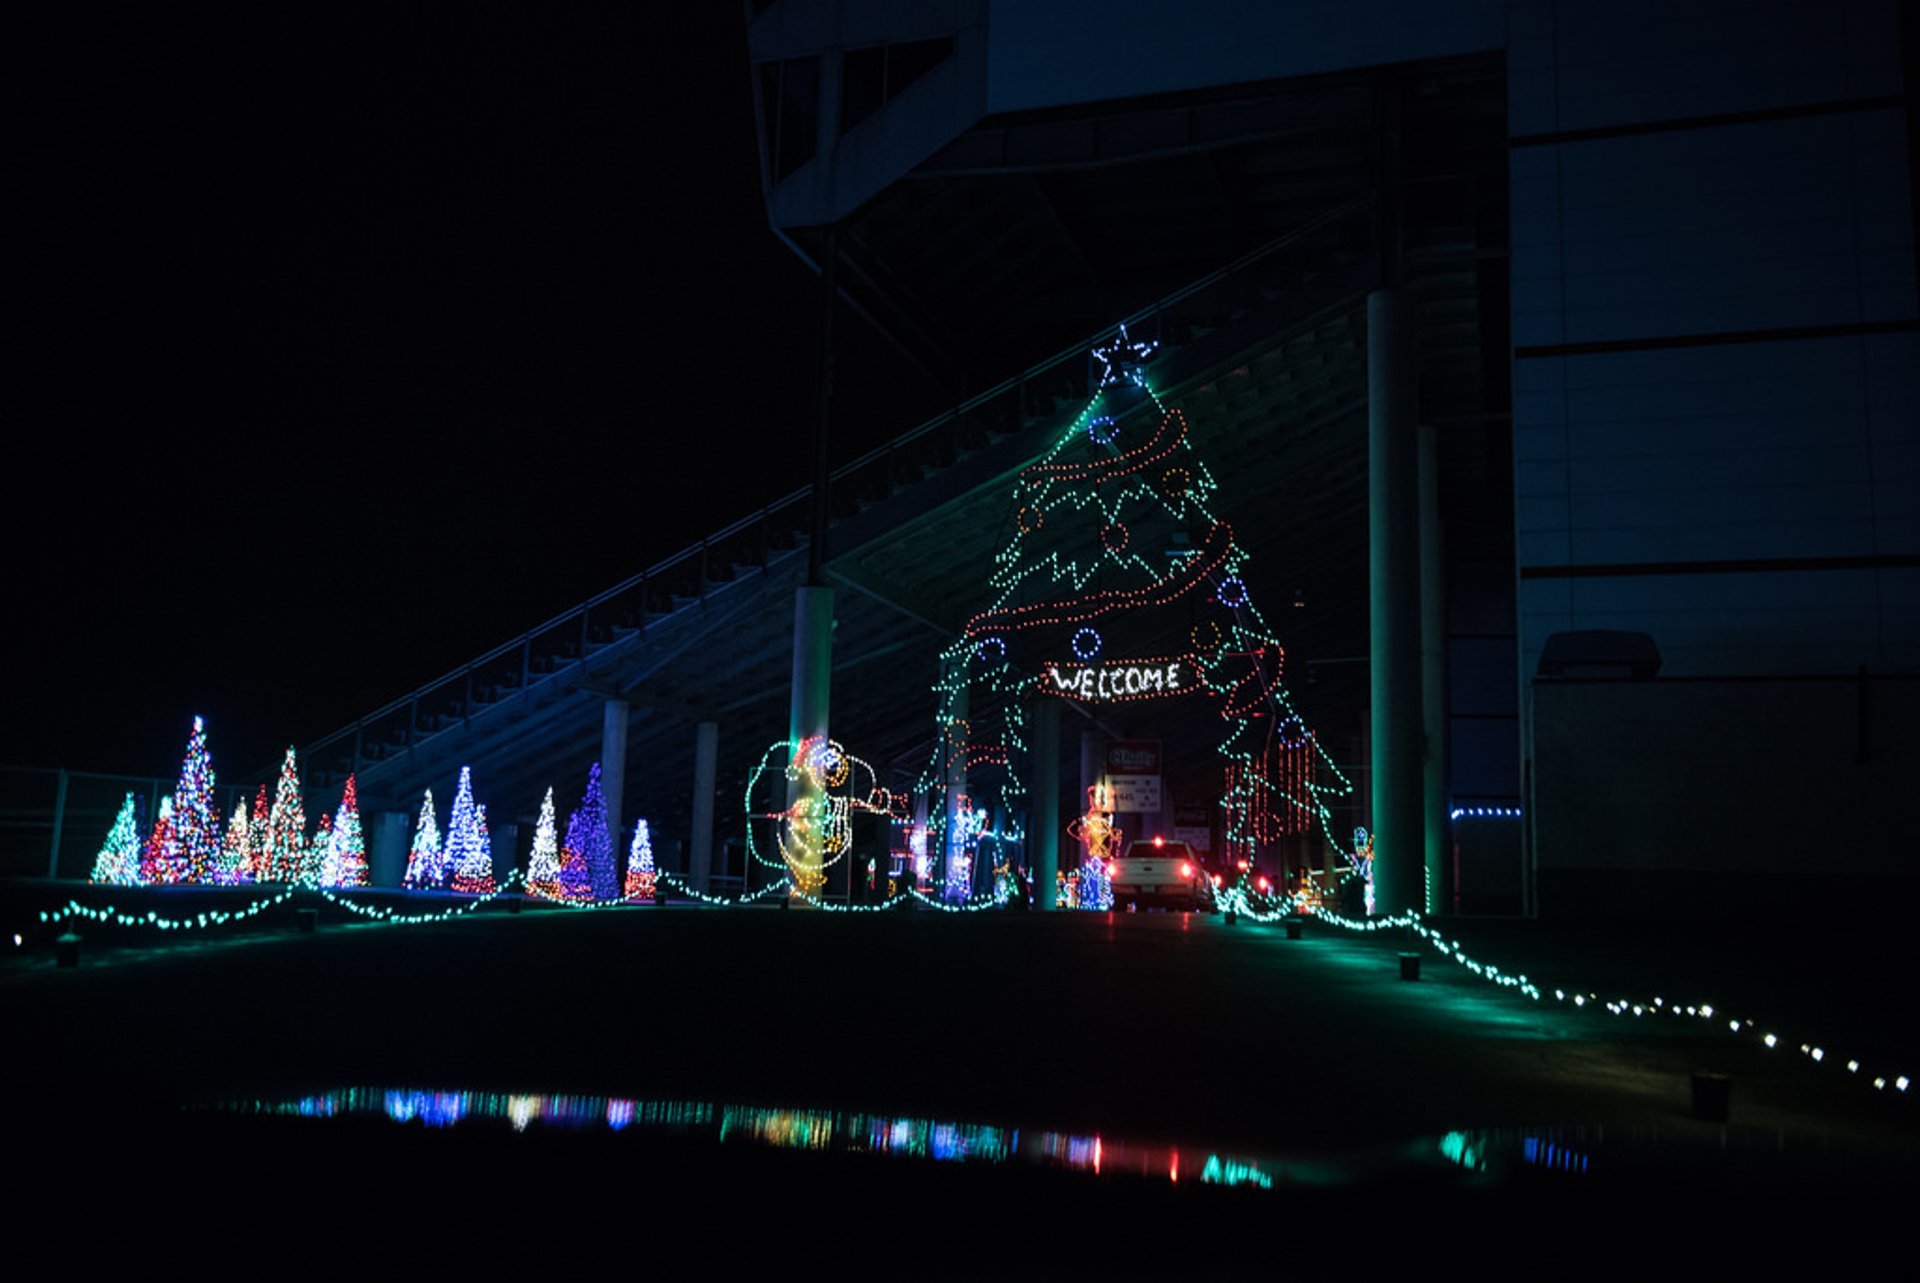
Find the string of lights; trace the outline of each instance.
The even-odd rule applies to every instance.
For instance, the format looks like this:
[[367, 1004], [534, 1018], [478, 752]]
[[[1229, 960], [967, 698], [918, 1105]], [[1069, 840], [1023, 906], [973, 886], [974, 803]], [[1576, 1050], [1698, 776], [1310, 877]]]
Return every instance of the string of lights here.
[[[1526, 976], [1471, 957], [1459, 941], [1450, 939], [1412, 913], [1365, 919], [1352, 919], [1324, 907], [1286, 898], [1269, 906], [1258, 905], [1241, 885], [1222, 892], [1222, 906], [1256, 922], [1271, 922], [1303, 912], [1331, 925], [1362, 933], [1404, 929], [1476, 977], [1517, 992], [1533, 1001], [1544, 1001], [1547, 996], [1578, 1009], [1603, 1010], [1613, 1015], [1640, 1018], [1663, 1015], [1721, 1023], [1727, 1033], [1756, 1039], [1768, 1051], [1793, 1043], [1765, 1023], [1729, 1015], [1711, 1004], [1670, 1002], [1662, 996], [1639, 1000], [1625, 997], [1603, 998], [1596, 990], [1544, 989]], [[1816, 1041], [1799, 1042], [1798, 1051], [1812, 1063], [1842, 1065], [1846, 1073], [1866, 1081], [1877, 1091], [1908, 1092], [1913, 1079], [1906, 1072], [1871, 1072], [1859, 1058], [1841, 1058]]]

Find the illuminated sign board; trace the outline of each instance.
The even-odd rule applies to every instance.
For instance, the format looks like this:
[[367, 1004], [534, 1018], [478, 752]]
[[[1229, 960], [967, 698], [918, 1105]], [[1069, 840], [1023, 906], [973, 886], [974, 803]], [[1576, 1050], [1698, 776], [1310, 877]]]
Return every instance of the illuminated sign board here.
[[1106, 702], [1183, 694], [1203, 689], [1203, 685], [1193, 681], [1190, 660], [1182, 658], [1141, 661], [1121, 661], [1096, 665], [1048, 663], [1041, 681], [1042, 689], [1050, 693], [1089, 701]]

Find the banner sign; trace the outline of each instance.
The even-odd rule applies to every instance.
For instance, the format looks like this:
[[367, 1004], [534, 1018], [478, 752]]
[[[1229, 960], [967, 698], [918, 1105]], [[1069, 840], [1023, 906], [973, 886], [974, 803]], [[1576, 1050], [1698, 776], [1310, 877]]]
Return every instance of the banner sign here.
[[1088, 701], [1109, 702], [1183, 694], [1204, 689], [1187, 657], [1138, 661], [1117, 661], [1106, 664], [1048, 663], [1041, 679], [1041, 688], [1045, 692]]

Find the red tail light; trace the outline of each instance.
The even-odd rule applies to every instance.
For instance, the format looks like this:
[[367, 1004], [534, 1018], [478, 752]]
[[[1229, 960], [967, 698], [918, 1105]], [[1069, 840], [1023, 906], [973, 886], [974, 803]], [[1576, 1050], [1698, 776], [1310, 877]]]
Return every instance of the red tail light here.
[[1183, 862], [1180, 868], [1180, 874], [1181, 878], [1190, 880], [1193, 876], [1194, 872], [1193, 867], [1190, 863]]
[[1223, 886], [1223, 877], [1219, 873], [1212, 876], [1213, 885], [1218, 888]]
[[1118, 869], [1118, 861], [1116, 860], [1109, 863], [1107, 867], [1107, 874], [1110, 878], [1117, 875]]

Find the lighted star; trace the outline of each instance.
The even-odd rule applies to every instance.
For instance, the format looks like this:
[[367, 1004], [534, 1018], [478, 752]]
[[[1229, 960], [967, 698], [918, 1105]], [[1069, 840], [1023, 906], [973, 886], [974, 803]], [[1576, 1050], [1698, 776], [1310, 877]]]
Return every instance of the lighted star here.
[[1103, 366], [1099, 386], [1104, 387], [1124, 380], [1139, 383], [1142, 379], [1142, 368], [1146, 359], [1158, 346], [1155, 342], [1136, 343], [1129, 341], [1124, 324], [1117, 337], [1109, 344], [1092, 348], [1092, 354]]

